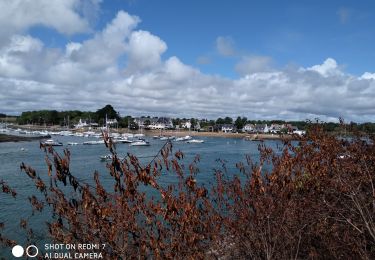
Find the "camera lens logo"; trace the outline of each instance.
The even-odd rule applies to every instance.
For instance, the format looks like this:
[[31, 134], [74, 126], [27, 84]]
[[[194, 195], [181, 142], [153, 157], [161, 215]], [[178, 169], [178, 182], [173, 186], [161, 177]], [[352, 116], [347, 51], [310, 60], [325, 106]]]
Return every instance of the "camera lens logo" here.
[[25, 252], [28, 257], [32, 258], [37, 256], [39, 252], [37, 247], [34, 245], [29, 245], [26, 249], [25, 251], [22, 246], [18, 245], [17, 245], [12, 248], [12, 252], [13, 256], [19, 258], [17, 257], [22, 257], [24, 253]]

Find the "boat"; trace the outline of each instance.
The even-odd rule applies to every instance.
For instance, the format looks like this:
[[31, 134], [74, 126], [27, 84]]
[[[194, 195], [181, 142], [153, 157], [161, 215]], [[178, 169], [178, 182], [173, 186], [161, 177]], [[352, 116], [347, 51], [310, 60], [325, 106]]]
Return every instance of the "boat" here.
[[112, 154], [108, 154], [106, 155], [100, 156], [100, 160], [103, 161], [109, 161], [113, 159], [113, 158]]
[[63, 146], [63, 143], [56, 141], [52, 139], [47, 139], [47, 140], [40, 142], [44, 145], [51, 146]]
[[245, 136], [244, 140], [249, 141], [263, 141], [263, 139], [259, 138], [258, 134], [254, 134], [256, 135], [249, 135]]
[[118, 139], [113, 139], [113, 142], [116, 143], [132, 143], [133, 141], [126, 138], [116, 138]]
[[76, 142], [68, 142], [67, 145], [72, 145], [70, 146], [78, 145], [78, 143]]
[[187, 141], [192, 139], [192, 137], [188, 135], [184, 137], [182, 137], [176, 138], [175, 141]]
[[204, 143], [204, 140], [198, 139], [193, 139], [186, 141], [186, 143]]
[[[113, 156], [112, 154], [108, 154], [106, 155], [100, 156], [100, 160], [103, 161], [112, 161], [113, 157]], [[119, 160], [123, 160], [125, 158], [117, 157]]]
[[123, 132], [122, 137], [128, 138], [132, 138], [135, 136], [131, 133], [124, 133]]
[[150, 146], [150, 143], [149, 142], [142, 139], [138, 139], [140, 140], [135, 141], [130, 144], [130, 146]]
[[104, 140], [100, 140], [98, 141], [89, 141], [83, 142], [83, 145], [93, 145], [104, 144]]

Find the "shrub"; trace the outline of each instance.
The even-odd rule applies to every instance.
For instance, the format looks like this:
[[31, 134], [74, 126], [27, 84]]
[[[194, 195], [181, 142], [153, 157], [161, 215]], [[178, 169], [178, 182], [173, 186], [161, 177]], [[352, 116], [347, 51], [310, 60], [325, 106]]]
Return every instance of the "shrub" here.
[[[107, 190], [102, 186], [98, 172], [94, 173], [95, 185], [85, 184], [72, 175], [69, 168], [70, 154], [67, 149], [61, 156], [50, 147], [40, 146], [45, 152], [50, 181], [47, 185], [31, 167], [21, 164], [21, 168], [35, 184], [42, 197], [31, 196], [30, 201], [35, 211], [43, 211], [46, 205], [52, 209], [53, 217], [48, 224], [48, 231], [53, 240], [60, 243], [90, 243], [107, 244], [102, 251], [104, 259], [131, 258], [181, 259], [226, 258], [278, 259], [295, 258], [375, 258], [375, 191], [374, 187], [375, 161], [374, 140], [359, 135], [350, 140], [343, 140], [324, 132], [320, 125], [311, 125], [307, 137], [298, 137], [298, 143], [287, 141], [278, 154], [263, 143], [259, 145], [260, 161], [255, 164], [249, 156], [246, 163], [237, 163], [239, 174], [230, 179], [223, 170], [215, 170], [216, 183], [208, 190], [196, 182], [198, 155], [186, 170], [181, 163], [185, 155], [180, 150], [173, 153], [172, 144], [168, 142], [150, 163], [142, 165], [137, 157], [130, 155], [120, 161], [110, 138], [105, 135], [106, 144], [113, 156], [112, 162], [108, 164], [108, 170], [113, 180], [113, 190]], [[164, 187], [158, 184], [158, 178], [164, 170], [178, 178], [178, 184]], [[2, 180], [3, 191], [17, 195]], [[150, 198], [144, 190], [145, 185], [156, 196]], [[72, 188], [74, 195], [69, 195], [61, 185]], [[9, 246], [13, 243], [1, 236], [0, 241]], [[23, 220], [20, 225], [27, 230], [27, 222]], [[33, 232], [29, 232], [31, 241]], [[272, 168], [266, 169], [270, 163]]]

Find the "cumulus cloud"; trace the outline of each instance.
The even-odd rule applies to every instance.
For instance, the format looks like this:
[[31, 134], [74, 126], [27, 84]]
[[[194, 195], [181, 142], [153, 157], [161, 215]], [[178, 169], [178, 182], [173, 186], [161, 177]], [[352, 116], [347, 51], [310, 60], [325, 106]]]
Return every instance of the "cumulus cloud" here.
[[160, 65], [161, 61], [161, 55], [167, 50], [167, 44], [158, 37], [146, 31], [136, 31], [131, 34], [127, 50], [129, 61], [128, 70], [132, 72], [142, 71], [142, 70], [155, 68]]
[[360, 77], [363, 79], [374, 79], [375, 81], [375, 73], [372, 73], [366, 72]]
[[233, 56], [235, 53], [234, 41], [231, 37], [227, 36], [218, 36], [216, 40], [216, 48], [219, 54], [223, 56]]
[[331, 58], [327, 58], [323, 63], [324, 64], [315, 65], [311, 67], [307, 68], [307, 70], [318, 72], [320, 74], [326, 77], [330, 76], [341, 75], [343, 74], [338, 66], [336, 61], [335, 60]]
[[[86, 18], [79, 14], [79, 7], [82, 6], [82, 2], [91, 2], [93, 6], [98, 5], [95, 0], [87, 0], [83, 1], [75, 0], [56, 0], [52, 1], [48, 0], [4, 0], [0, 2], [0, 8], [1, 12], [0, 17], [0, 35], [3, 39], [12, 34], [25, 32], [29, 28], [38, 25], [49, 27], [57, 30], [58, 32], [69, 35], [82, 32], [87, 32], [90, 28], [88, 21]], [[90, 8], [91, 12], [94, 9]]]
[[348, 120], [361, 121], [374, 120], [375, 109], [373, 102], [375, 95], [375, 73], [367, 72], [358, 77], [344, 72], [339, 64], [332, 58], [328, 58], [320, 64], [304, 67], [277, 69], [272, 66], [272, 58], [265, 56], [246, 56], [235, 67], [241, 73], [239, 78], [233, 79], [203, 73], [196, 68], [184, 63], [176, 56], [162, 58], [168, 46], [162, 39], [148, 31], [137, 29], [140, 19], [121, 10], [102, 30], [94, 33], [90, 39], [78, 42], [68, 42], [64, 48], [49, 48], [41, 40], [16, 30], [8, 39], [8, 43], [0, 47], [0, 112], [14, 114], [27, 110], [42, 109], [52, 109], [63, 110], [70, 109], [95, 110], [110, 102], [121, 114], [142, 115], [146, 114], [191, 117], [245, 116], [256, 119], [293, 119], [320, 118], [324, 120], [333, 120], [341, 116]]

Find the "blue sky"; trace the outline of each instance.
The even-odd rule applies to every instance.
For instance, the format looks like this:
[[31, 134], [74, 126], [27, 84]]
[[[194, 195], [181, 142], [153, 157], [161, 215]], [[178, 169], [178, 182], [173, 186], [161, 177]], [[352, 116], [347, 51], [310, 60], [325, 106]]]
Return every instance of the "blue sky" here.
[[[183, 1], [110, 0], [58, 0], [54, 1], [38, 0], [29, 2], [14, 0], [11, 8], [3, 6], [0, 16], [0, 75], [0, 90], [13, 86], [14, 92], [0, 95], [0, 112], [15, 114], [28, 110], [46, 108], [40, 101], [46, 95], [59, 97], [62, 101], [56, 101], [48, 105], [53, 109], [81, 109], [94, 110], [104, 104], [113, 102], [116, 108], [123, 114], [143, 114], [208, 117], [241, 115], [250, 118], [310, 119], [318, 117], [324, 120], [335, 121], [339, 116], [356, 121], [373, 121], [375, 109], [370, 100], [375, 94], [375, 56], [373, 44], [375, 40], [375, 17], [373, 1]], [[29, 93], [28, 99], [17, 96], [17, 90]], [[79, 90], [74, 97], [68, 95], [72, 89]], [[105, 33], [112, 30], [117, 33]]]
[[[370, 11], [375, 9], [375, 2], [371, 1], [248, 1], [244, 0], [234, 1], [199, 1], [172, 1], [114, 0], [112, 1], [103, 1], [98, 12], [92, 20], [92, 25], [95, 30], [101, 30], [116, 14], [120, 10], [124, 10], [141, 18], [140, 29], [151, 31], [168, 43], [168, 49], [164, 55], [165, 57], [176, 55], [184, 62], [195, 65], [205, 72], [232, 77], [237, 77], [234, 66], [239, 57], [244, 54], [270, 56], [278, 67], [290, 64], [297, 64], [303, 66], [311, 66], [320, 62], [329, 56], [345, 66], [345, 71], [359, 75], [375, 65], [375, 55], [373, 45], [375, 41], [375, 14]], [[68, 41], [88, 38], [91, 34], [79, 34], [67, 37], [45, 27], [34, 27], [31, 34], [43, 38], [52, 46], [64, 46]], [[216, 52], [215, 41], [220, 35], [231, 39], [237, 54], [230, 57], [222, 57]], [[207, 58], [211, 61], [207, 64], [201, 64], [198, 60], [203, 57]]]

